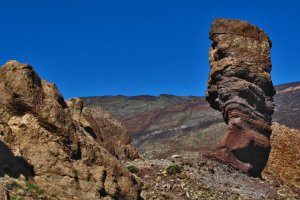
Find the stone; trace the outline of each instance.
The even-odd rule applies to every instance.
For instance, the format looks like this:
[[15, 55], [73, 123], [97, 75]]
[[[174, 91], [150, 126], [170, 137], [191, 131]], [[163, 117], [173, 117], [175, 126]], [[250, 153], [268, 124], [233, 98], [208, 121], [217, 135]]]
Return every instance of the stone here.
[[[113, 156], [113, 148], [109, 149], [90, 135], [91, 132], [98, 133], [92, 126], [86, 131], [90, 121], [84, 117], [82, 110], [82, 103], [76, 100], [66, 103], [55, 85], [40, 78], [30, 65], [20, 63], [16, 61], [9, 61], [0, 68], [0, 131], [1, 135], [0, 142], [0, 176], [5, 177], [5, 173], [10, 177], [25, 179], [31, 181], [51, 197], [71, 199], [116, 199], [139, 199], [142, 187], [131, 173], [121, 165], [117, 155], [119, 150]], [[121, 131], [121, 127], [115, 126], [116, 122], [108, 117], [103, 120], [100, 115], [98, 120], [104, 121], [111, 134], [123, 134], [119, 137], [129, 137]], [[124, 143], [116, 141], [115, 147], [119, 146]], [[116, 133], [112, 131], [115, 127], [120, 129]], [[128, 142], [123, 144], [131, 146]]]
[[271, 120], [274, 109], [273, 98], [275, 93], [270, 74], [271, 70], [270, 51], [272, 44], [267, 34], [259, 28], [241, 20], [230, 20], [218, 18], [213, 21], [209, 36], [212, 43], [209, 53], [210, 71], [206, 95], [206, 99], [209, 103], [211, 107], [222, 112], [223, 118], [228, 125], [227, 131], [223, 137], [219, 145], [202, 151], [205, 156], [212, 158], [231, 165], [236, 168], [253, 176], [259, 177], [267, 162], [270, 150]]
[[300, 190], [300, 149], [299, 151], [300, 143], [300, 130], [294, 129], [289, 128], [283, 125], [277, 124], [279, 123], [274, 123], [272, 126], [271, 144], [272, 148], [267, 165], [263, 172], [263, 177], [271, 182], [281, 182], [286, 184], [291, 185], [299, 190]]
[[[99, 107], [85, 107], [82, 111], [84, 118], [89, 122], [90, 126], [95, 132], [95, 140], [111, 153], [113, 155], [120, 159], [126, 160], [127, 159], [133, 160], [139, 158], [139, 153], [132, 147], [131, 142], [131, 138], [127, 130], [123, 127], [121, 123], [114, 118], [107, 112]], [[89, 127], [84, 128], [88, 131]]]
[[156, 182], [160, 182], [162, 179], [162, 177], [161, 176], [157, 176], [156, 181]]

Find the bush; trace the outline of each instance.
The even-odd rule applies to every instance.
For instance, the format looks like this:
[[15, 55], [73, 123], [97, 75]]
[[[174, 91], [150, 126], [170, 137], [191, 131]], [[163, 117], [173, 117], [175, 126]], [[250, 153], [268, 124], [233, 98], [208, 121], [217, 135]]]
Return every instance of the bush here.
[[138, 174], [137, 173], [139, 172], [139, 168], [135, 166], [131, 165], [127, 167], [128, 170], [132, 173]]
[[179, 173], [183, 170], [182, 169], [179, 165], [175, 164], [176, 165], [171, 165], [166, 168], [166, 171], [168, 175], [173, 175], [177, 173]]

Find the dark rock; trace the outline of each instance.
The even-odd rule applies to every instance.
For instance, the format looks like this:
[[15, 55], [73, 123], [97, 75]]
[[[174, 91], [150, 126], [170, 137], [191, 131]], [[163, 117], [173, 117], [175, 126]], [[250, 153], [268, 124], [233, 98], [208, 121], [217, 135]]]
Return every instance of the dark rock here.
[[206, 100], [210, 103], [211, 107], [222, 112], [224, 121], [228, 124], [228, 128], [220, 143], [217, 147], [203, 151], [206, 156], [217, 159], [254, 176], [260, 176], [261, 172], [266, 165], [270, 151], [271, 119], [274, 110], [273, 97], [275, 92], [270, 75], [271, 68], [270, 53], [271, 43], [266, 33], [262, 30], [244, 21], [236, 20], [216, 19], [213, 23], [208, 37], [212, 40], [212, 46], [209, 52], [209, 57], [211, 69], [209, 76]]

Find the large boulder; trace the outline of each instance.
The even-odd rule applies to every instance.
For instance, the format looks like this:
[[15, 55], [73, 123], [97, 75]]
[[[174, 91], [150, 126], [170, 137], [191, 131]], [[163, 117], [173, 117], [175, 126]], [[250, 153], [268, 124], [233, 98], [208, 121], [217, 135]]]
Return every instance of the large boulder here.
[[263, 172], [263, 177], [275, 183], [279, 183], [281, 182], [296, 187], [299, 194], [300, 188], [300, 148], [299, 150], [300, 144], [300, 130], [294, 129], [289, 128], [283, 125], [276, 123], [272, 124], [271, 147], [272, 147], [267, 165]]
[[274, 110], [273, 99], [275, 92], [270, 75], [271, 67], [270, 54], [271, 42], [265, 32], [257, 27], [252, 25], [247, 22], [239, 20], [216, 19], [213, 23], [209, 34], [212, 44], [209, 52], [210, 70], [206, 100], [210, 103], [211, 107], [222, 112], [224, 121], [228, 124], [228, 129], [221, 142], [217, 147], [206, 150], [204, 154], [209, 157], [217, 159], [254, 176], [260, 176], [262, 171], [266, 164], [270, 152], [271, 118]]
[[[22, 175], [40, 187], [49, 195], [55, 197], [69, 199], [98, 199], [102, 198], [113, 199], [139, 199], [141, 186], [132, 174], [126, 169], [120, 165], [119, 160], [93, 138], [90, 133], [95, 132], [85, 121], [81, 110], [76, 109], [67, 105], [55, 85], [43, 80], [38, 76], [30, 65], [20, 63], [16, 61], [8, 61], [0, 70], [0, 175], [7, 174], [16, 178]], [[107, 127], [115, 123], [115, 122], [105, 118]]]

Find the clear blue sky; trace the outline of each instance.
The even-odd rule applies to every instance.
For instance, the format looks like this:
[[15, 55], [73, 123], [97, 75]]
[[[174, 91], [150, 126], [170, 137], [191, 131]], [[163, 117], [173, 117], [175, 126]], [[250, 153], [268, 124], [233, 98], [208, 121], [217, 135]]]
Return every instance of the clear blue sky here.
[[118, 94], [131, 95], [148, 94], [157, 95], [163, 93], [179, 95], [204, 95], [209, 68], [208, 61], [208, 49], [210, 45], [208, 34], [211, 23], [215, 17], [220, 17], [246, 20], [264, 29], [269, 35], [273, 43], [272, 54], [273, 69], [272, 74], [274, 84], [278, 84], [300, 80], [300, 68], [299, 64], [300, 46], [300, 1], [280, 0], [189, 0], [105, 0], [92, 1], [88, 0], [8, 0], [0, 2], [0, 65], [4, 64], [8, 60], [12, 59], [31, 64], [43, 79], [56, 83], [60, 91], [66, 98], [82, 96], [114, 95]]

